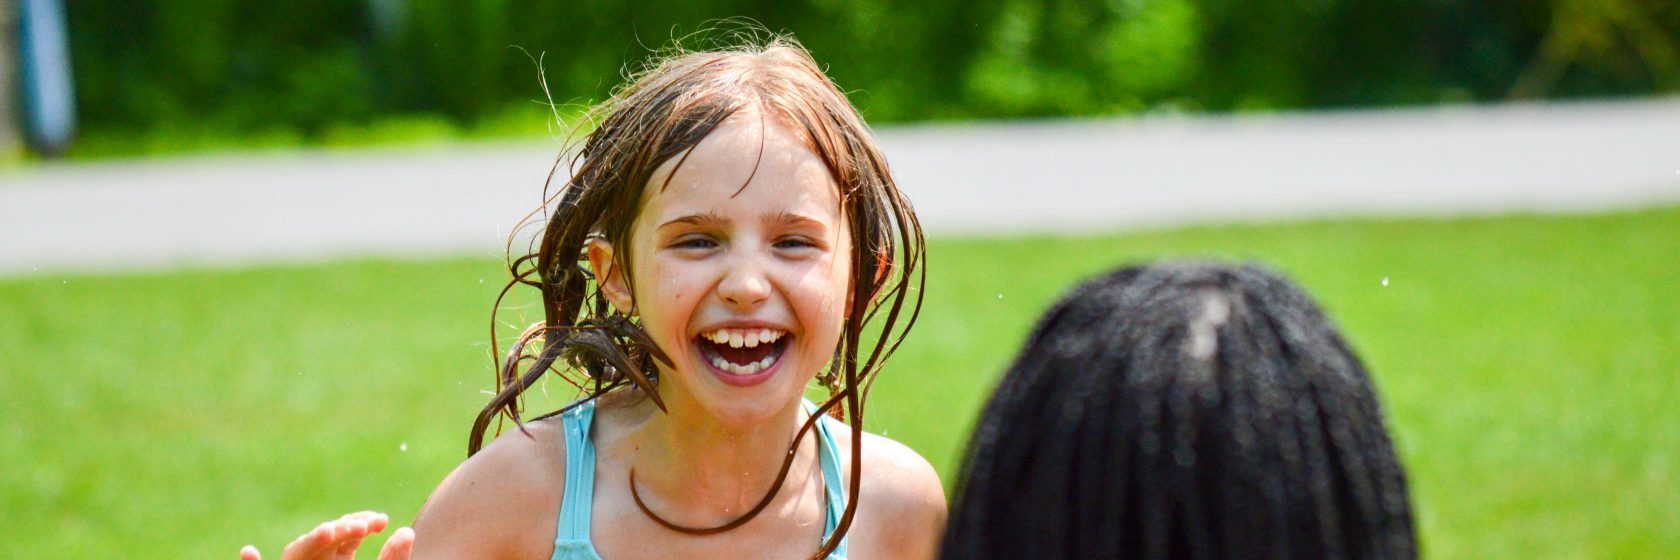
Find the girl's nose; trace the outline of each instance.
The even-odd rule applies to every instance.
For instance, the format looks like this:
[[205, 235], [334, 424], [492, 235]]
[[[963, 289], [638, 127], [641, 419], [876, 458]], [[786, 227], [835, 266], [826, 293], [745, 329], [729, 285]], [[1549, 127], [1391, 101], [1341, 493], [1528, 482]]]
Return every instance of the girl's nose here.
[[743, 259], [739, 259], [730, 266], [729, 271], [718, 287], [718, 294], [725, 303], [737, 311], [749, 311], [764, 303], [769, 297], [771, 290], [769, 283], [761, 268]]

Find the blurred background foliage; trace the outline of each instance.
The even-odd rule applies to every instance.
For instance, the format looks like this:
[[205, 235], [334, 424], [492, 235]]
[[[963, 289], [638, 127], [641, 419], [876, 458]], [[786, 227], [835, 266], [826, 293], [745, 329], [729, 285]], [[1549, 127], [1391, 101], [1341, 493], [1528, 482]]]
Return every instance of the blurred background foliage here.
[[1124, 114], [1152, 110], [1239, 111], [1639, 95], [1680, 90], [1680, 4], [1664, 0], [984, 0], [972, 2], [889, 0], [578, 0], [569, 2], [493, 0], [126, 0], [68, 0], [67, 11], [83, 137], [78, 153], [161, 151], [227, 144], [360, 143], [460, 135], [506, 136], [543, 130], [547, 122], [538, 61], [554, 100], [573, 111], [600, 99], [659, 48], [708, 28], [740, 29], [723, 18], [748, 18], [771, 30], [794, 32], [874, 122]]

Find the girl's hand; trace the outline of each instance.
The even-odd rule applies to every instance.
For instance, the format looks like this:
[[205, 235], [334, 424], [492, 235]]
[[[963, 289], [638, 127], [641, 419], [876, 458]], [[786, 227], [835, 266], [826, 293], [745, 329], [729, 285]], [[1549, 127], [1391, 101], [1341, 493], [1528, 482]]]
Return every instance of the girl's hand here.
[[[356, 551], [366, 536], [383, 530], [388, 524], [387, 515], [380, 513], [365, 511], [345, 515], [337, 520], [323, 523], [286, 546], [282, 554], [282, 560], [353, 560]], [[397, 530], [386, 542], [379, 553], [378, 560], [408, 560], [415, 535], [411, 529], [405, 527]], [[261, 556], [256, 548], [248, 545], [240, 551], [240, 560], [260, 560]]]

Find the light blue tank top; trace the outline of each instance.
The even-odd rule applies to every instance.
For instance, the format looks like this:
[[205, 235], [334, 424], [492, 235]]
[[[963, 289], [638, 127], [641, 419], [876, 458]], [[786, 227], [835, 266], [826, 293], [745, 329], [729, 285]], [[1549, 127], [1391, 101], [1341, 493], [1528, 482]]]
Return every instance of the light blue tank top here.
[[[592, 508], [595, 461], [594, 445], [589, 436], [595, 402], [589, 401], [562, 415], [567, 450], [565, 487], [558, 522], [554, 552], [550, 560], [602, 560], [590, 541], [590, 519]], [[842, 490], [838, 451], [828, 425], [836, 420], [825, 415], [814, 427], [818, 439], [819, 463], [826, 489], [826, 517], [823, 542], [832, 536], [844, 509], [844, 494]], [[842, 538], [835, 551], [828, 556], [827, 560], [845, 560], [847, 545], [846, 538]], [[815, 413], [816, 406], [808, 400], [803, 404], [807, 413]]]

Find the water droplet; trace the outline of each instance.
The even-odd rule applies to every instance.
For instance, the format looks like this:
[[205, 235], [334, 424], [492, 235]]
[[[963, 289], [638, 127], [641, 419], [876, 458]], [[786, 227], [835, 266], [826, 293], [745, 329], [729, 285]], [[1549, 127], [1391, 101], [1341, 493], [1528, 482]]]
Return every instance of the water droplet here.
[[997, 299], [1003, 299], [1003, 295], [1002, 293], [998, 293], [997, 295]]
[[406, 442], [402, 442], [399, 446], [399, 451], [404, 452], [408, 451], [408, 445]]
[[1386, 277], [1383, 277], [1381, 281], [1381, 285], [1385, 287], [1389, 285], [1389, 278], [1385, 276]]

